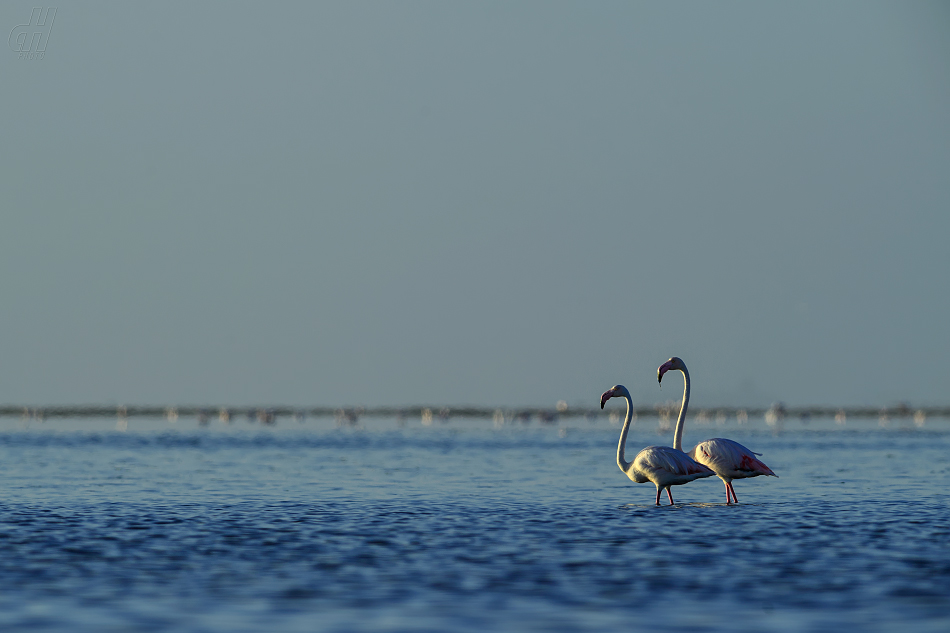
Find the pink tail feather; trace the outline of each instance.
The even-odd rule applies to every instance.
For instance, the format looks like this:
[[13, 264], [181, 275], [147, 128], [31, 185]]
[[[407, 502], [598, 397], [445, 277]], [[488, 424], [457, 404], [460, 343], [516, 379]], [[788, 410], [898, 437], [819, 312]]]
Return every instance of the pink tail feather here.
[[740, 465], [740, 469], [755, 472], [761, 475], [766, 475], [777, 476], [768, 466], [761, 461], [753, 457], [744, 454]]

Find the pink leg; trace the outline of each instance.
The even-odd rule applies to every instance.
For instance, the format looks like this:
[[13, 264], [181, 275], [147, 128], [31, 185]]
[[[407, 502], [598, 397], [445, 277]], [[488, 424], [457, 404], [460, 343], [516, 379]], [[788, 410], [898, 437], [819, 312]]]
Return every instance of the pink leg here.
[[660, 504], [660, 499], [661, 489], [658, 487], [657, 486], [656, 505], [659, 506]]
[[729, 491], [731, 491], [733, 499], [737, 504], [738, 502], [732, 483], [730, 482], [728, 485]]
[[727, 495], [727, 505], [731, 504], [731, 500], [729, 487], [729, 483], [724, 481], [724, 483]]
[[666, 488], [670, 502], [670, 505], [673, 505], [674, 503], [672, 498], [670, 486]]

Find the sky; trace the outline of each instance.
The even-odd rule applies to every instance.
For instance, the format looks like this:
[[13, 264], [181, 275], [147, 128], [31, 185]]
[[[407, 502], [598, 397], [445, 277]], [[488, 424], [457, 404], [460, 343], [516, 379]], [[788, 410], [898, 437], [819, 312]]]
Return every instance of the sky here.
[[697, 404], [936, 405], [950, 403], [950, 4], [937, 2], [413, 2], [190, 3], [58, 2], [42, 59], [18, 55], [16, 35], [36, 4], [17, 1], [0, 4], [2, 104], [0, 120], [0, 403], [24, 404], [541, 405], [597, 406], [601, 392], [621, 382], [640, 404], [679, 398], [680, 384], [656, 385], [656, 367], [675, 354], [689, 365]]

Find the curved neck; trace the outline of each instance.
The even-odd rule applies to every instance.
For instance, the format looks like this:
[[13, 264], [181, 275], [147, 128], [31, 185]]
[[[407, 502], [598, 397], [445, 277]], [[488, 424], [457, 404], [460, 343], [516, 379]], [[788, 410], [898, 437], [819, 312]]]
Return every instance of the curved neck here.
[[673, 449], [682, 450], [682, 438], [690, 393], [690, 380], [688, 371], [685, 367], [681, 370], [683, 374], [685, 386], [682, 404], [679, 414], [674, 433]]
[[625, 418], [621, 433], [617, 451], [617, 463], [621, 470], [626, 473], [632, 465], [624, 459], [625, 445], [626, 440], [633, 413], [633, 406], [632, 399], [628, 396], [623, 396], [626, 401], [627, 409]]

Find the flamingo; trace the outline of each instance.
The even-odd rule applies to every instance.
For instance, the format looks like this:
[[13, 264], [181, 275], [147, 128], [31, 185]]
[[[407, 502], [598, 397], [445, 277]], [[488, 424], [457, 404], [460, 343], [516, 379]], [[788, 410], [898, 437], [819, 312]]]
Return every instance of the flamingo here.
[[656, 505], [659, 506], [661, 492], [664, 488], [669, 496], [670, 506], [674, 504], [670, 490], [670, 486], [685, 484], [698, 478], [713, 476], [715, 472], [709, 468], [696, 462], [680, 450], [663, 446], [651, 446], [641, 450], [632, 463], [625, 461], [624, 456], [626, 439], [633, 412], [633, 404], [628, 389], [621, 385], [617, 385], [602, 394], [601, 405], [602, 410], [607, 400], [613, 397], [621, 397], [625, 399], [627, 408], [624, 422], [617, 451], [617, 463], [621, 470], [632, 480], [637, 483], [653, 482], [657, 488]]
[[[714, 438], [699, 443], [687, 454], [695, 461], [711, 469], [725, 484], [727, 495], [727, 504], [738, 501], [732, 483], [733, 479], [751, 478], [762, 475], [777, 476], [769, 467], [757, 458], [759, 454], [732, 440], [720, 438]], [[678, 357], [672, 357], [658, 368], [657, 376], [660, 383], [664, 374], [671, 370], [679, 370], [683, 373], [685, 385], [682, 405], [674, 432], [674, 448], [682, 451], [682, 437], [690, 390], [690, 379], [686, 364]]]

